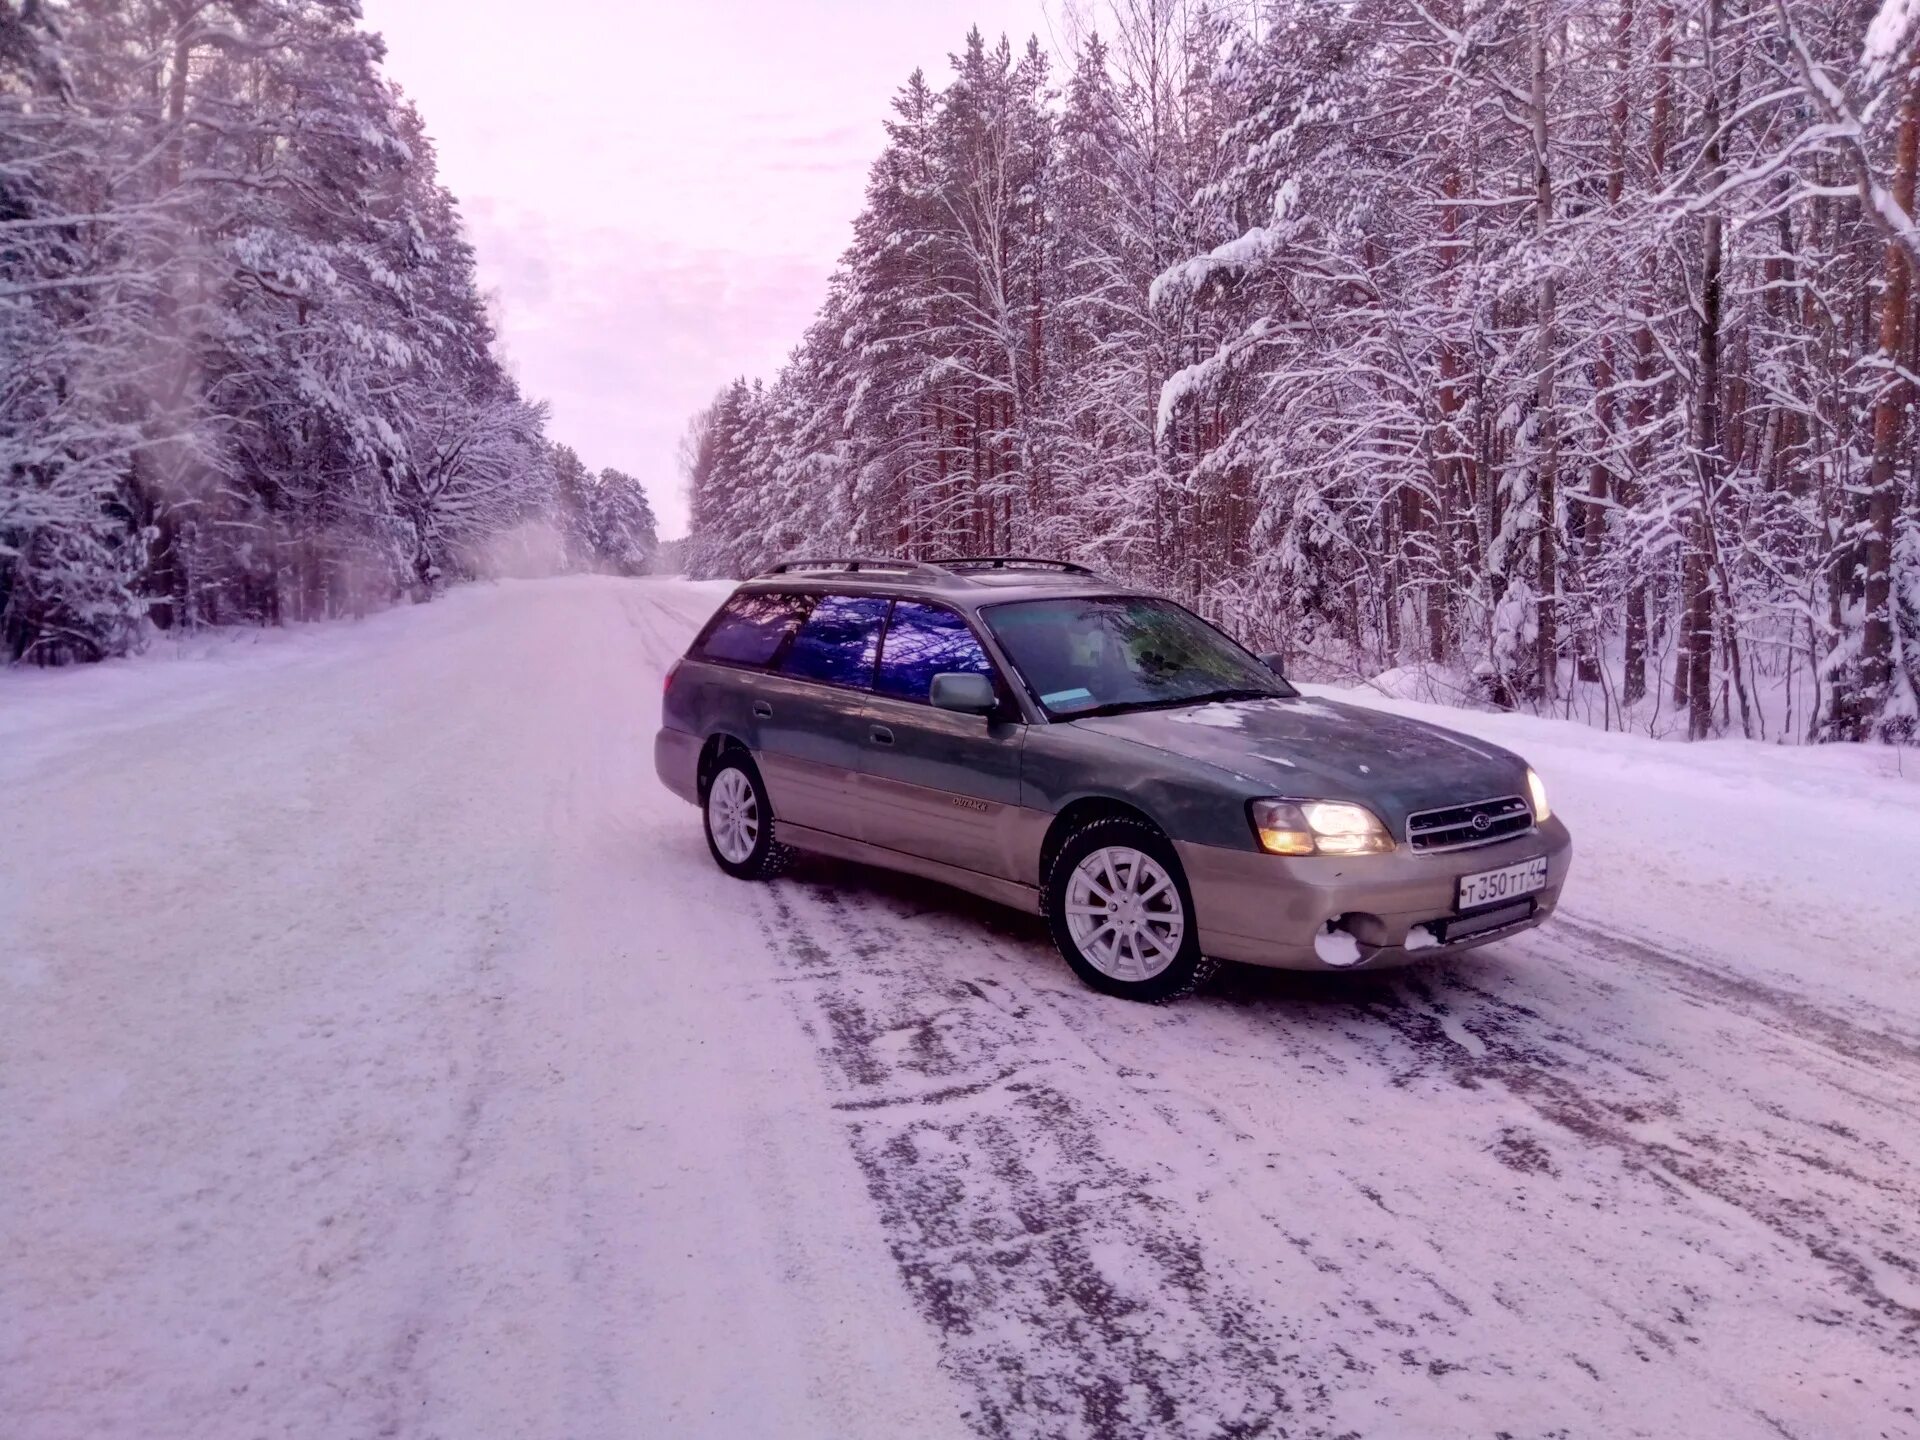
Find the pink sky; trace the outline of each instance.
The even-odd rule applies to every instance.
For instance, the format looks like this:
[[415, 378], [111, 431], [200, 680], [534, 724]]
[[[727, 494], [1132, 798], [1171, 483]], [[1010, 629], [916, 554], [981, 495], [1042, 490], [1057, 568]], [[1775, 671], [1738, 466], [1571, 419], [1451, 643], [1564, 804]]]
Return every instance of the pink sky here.
[[684, 534], [686, 510], [674, 452], [689, 416], [734, 374], [771, 376], [812, 315], [862, 199], [866, 168], [882, 145], [889, 99], [917, 64], [941, 85], [970, 24], [1055, 48], [1044, 0], [545, 0], [531, 11], [519, 0], [363, 0], [367, 25], [389, 41], [388, 71], [418, 102], [438, 147], [443, 180], [460, 197], [479, 256], [483, 284], [495, 295], [506, 357], [526, 392], [553, 405], [553, 432], [593, 467], [618, 466], [646, 482], [666, 535]]

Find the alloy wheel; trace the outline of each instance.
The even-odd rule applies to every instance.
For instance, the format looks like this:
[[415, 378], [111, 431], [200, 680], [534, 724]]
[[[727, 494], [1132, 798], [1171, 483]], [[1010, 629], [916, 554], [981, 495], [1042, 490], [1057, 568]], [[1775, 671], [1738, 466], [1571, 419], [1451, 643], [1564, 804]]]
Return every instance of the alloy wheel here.
[[1179, 955], [1185, 935], [1186, 918], [1178, 887], [1166, 869], [1151, 856], [1128, 846], [1110, 846], [1090, 852], [1078, 863], [1069, 878], [1065, 900], [1066, 923], [1074, 944], [1090, 966], [1112, 979], [1135, 982], [1151, 979], [1167, 969]]
[[711, 784], [707, 805], [707, 820], [715, 847], [726, 860], [736, 865], [744, 864], [753, 853], [760, 837], [761, 821], [759, 803], [751, 781], [739, 768], [729, 767], [720, 772]]

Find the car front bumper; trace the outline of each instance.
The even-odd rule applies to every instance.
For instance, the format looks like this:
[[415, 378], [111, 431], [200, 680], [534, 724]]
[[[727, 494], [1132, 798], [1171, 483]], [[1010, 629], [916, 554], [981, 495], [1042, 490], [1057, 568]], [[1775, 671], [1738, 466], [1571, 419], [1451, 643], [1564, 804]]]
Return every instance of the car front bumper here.
[[[1449, 956], [1540, 924], [1554, 911], [1571, 865], [1571, 838], [1564, 825], [1555, 817], [1523, 836], [1467, 849], [1418, 854], [1402, 848], [1387, 856], [1284, 858], [1257, 851], [1175, 842], [1192, 892], [1203, 952], [1216, 958], [1269, 967], [1305, 970], [1381, 969]], [[1548, 861], [1547, 885], [1527, 898], [1531, 908], [1494, 906], [1462, 918], [1455, 909], [1458, 878], [1545, 855]], [[1316, 936], [1334, 920], [1357, 941], [1359, 957], [1351, 964], [1330, 963], [1316, 947]], [[1409, 930], [1433, 922], [1454, 922], [1454, 938], [1421, 948], [1406, 949]], [[1475, 915], [1496, 923], [1464, 934]]]

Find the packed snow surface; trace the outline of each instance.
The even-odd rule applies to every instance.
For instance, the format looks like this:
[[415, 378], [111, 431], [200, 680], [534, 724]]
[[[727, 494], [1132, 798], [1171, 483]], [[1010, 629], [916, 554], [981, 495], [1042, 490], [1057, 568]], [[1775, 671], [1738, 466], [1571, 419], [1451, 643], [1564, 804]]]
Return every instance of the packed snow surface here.
[[483, 586], [365, 622], [219, 639], [169, 658], [0, 680], [0, 1431], [9, 1440], [250, 1437], [1125, 1436], [1920, 1436], [1920, 789], [1912, 759], [1884, 749], [1665, 744], [1561, 723], [1343, 696], [1450, 724], [1528, 755], [1575, 834], [1575, 871], [1559, 917], [1543, 930], [1405, 973], [1298, 976], [1230, 968], [1205, 994], [1167, 1008], [1131, 1006], [1084, 990], [1051, 951], [1041, 922], [920, 882], [813, 860], [771, 886], [734, 883], [710, 863], [694, 812], [656, 785], [650, 755], [662, 674], [725, 587], [582, 579]]

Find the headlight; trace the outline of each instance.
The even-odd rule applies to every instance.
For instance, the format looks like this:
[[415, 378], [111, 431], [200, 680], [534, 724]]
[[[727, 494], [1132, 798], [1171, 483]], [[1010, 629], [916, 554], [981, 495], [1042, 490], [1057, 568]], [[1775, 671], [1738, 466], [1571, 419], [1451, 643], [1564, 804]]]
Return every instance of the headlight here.
[[1395, 847], [1392, 838], [1371, 811], [1351, 803], [1320, 801], [1254, 800], [1249, 809], [1261, 847], [1270, 853], [1289, 856], [1324, 855], [1352, 855], [1389, 852]]
[[1551, 818], [1551, 812], [1544, 784], [1538, 775], [1529, 767], [1527, 771], [1527, 783], [1532, 807], [1536, 824], [1543, 823]]

